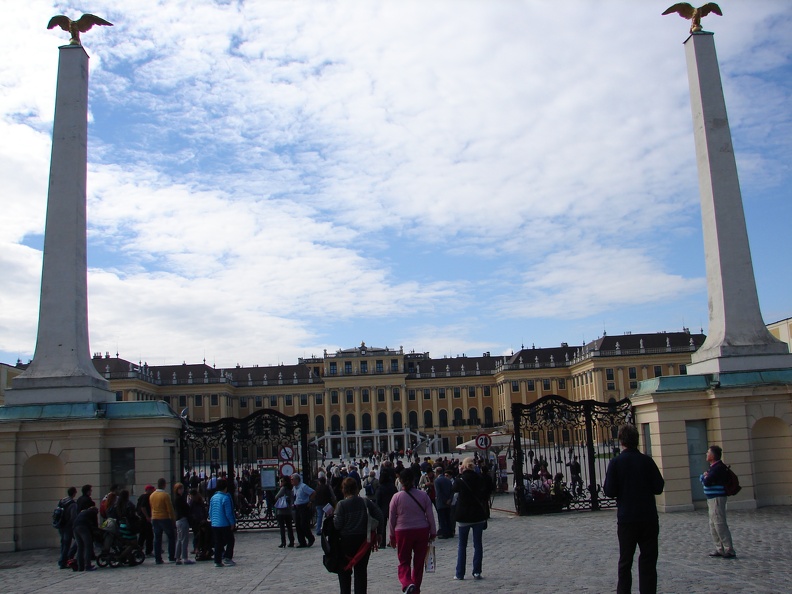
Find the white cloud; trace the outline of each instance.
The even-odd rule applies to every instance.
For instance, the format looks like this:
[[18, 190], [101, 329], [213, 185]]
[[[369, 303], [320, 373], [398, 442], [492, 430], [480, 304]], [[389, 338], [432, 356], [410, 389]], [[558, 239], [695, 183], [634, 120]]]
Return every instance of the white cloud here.
[[[89, 201], [92, 339], [100, 350], [131, 350], [177, 360], [210, 349], [219, 356], [252, 361], [255, 356], [290, 359], [325, 344], [413, 340], [444, 352], [505, 350], [527, 315], [552, 320], [616, 315], [626, 307], [657, 308], [684, 303], [697, 294], [706, 316], [702, 266], [691, 266], [686, 257], [700, 249], [697, 187], [683, 46], [687, 22], [660, 15], [665, 5], [573, 2], [554, 5], [551, 15], [544, 2], [301, 2], [231, 3], [143, 0], [130, 4], [111, 0], [93, 10], [116, 24], [83, 34], [91, 60]], [[721, 3], [726, 17], [708, 16], [705, 25], [715, 31], [745, 194], [758, 194], [773, 209], [773, 196], [789, 183], [790, 134], [789, 85], [792, 7], [766, 0], [755, 4]], [[44, 29], [53, 13], [80, 14], [75, 4], [35, 1], [10, 34], [9, 60], [0, 65], [0, 173], [10, 182], [1, 206], [0, 251], [14, 259], [18, 243], [42, 232], [57, 46], [66, 42], [65, 32]], [[0, 352], [29, 352], [35, 338], [29, 326], [0, 314], [8, 333]], [[30, 295], [39, 270], [14, 273]], [[518, 300], [498, 293], [502, 284], [517, 292]], [[0, 300], [10, 303], [17, 297], [0, 286]], [[535, 342], [553, 345], [567, 337], [554, 335]]]

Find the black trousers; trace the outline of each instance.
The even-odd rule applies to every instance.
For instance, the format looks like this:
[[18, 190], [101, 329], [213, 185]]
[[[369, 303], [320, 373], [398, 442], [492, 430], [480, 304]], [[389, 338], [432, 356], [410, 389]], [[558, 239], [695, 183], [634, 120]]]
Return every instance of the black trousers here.
[[311, 513], [311, 508], [309, 504], [300, 504], [295, 506], [296, 516], [295, 520], [297, 536], [300, 545], [305, 546], [308, 544], [313, 544], [315, 537], [312, 532], [310, 527]]
[[620, 522], [617, 529], [618, 535], [620, 554], [618, 566], [618, 575], [617, 594], [630, 594], [632, 585], [632, 565], [636, 547], [640, 547], [640, 553], [638, 565], [639, 585], [639, 594], [655, 594], [657, 590], [657, 571], [659, 524], [658, 519], [646, 522]]
[[[338, 575], [340, 590], [340, 594], [352, 594], [352, 580], [354, 571], [354, 594], [367, 594], [367, 567], [370, 556], [370, 551], [349, 571], [342, 571]], [[341, 548], [344, 554], [347, 559], [354, 557], [361, 546], [366, 540], [366, 534], [362, 535], [350, 535], [341, 537]]]

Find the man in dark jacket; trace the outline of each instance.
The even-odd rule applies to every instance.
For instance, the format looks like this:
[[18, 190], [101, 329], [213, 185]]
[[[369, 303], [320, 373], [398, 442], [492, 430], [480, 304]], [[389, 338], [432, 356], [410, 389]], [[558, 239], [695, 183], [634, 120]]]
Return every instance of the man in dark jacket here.
[[654, 496], [663, 492], [664, 480], [652, 458], [638, 451], [639, 436], [635, 425], [628, 424], [620, 427], [618, 436], [622, 449], [621, 453], [610, 462], [607, 470], [604, 491], [607, 496], [617, 500], [617, 529], [620, 552], [618, 575], [617, 594], [630, 594], [632, 584], [632, 565], [636, 546], [640, 547], [639, 566], [639, 590], [641, 594], [656, 593], [659, 523]]
[[736, 554], [733, 547], [731, 534], [726, 521], [726, 503], [727, 499], [725, 487], [728, 480], [728, 468], [722, 461], [722, 450], [717, 444], [708, 448], [706, 460], [710, 465], [708, 472], [703, 473], [700, 477], [707, 500], [710, 531], [715, 545], [715, 550], [709, 554], [713, 557], [735, 558]]
[[440, 466], [435, 468], [436, 476], [434, 483], [435, 491], [435, 505], [438, 517], [438, 539], [444, 539], [454, 536], [451, 528], [451, 518], [452, 482]]
[[67, 496], [60, 500], [58, 505], [63, 509], [61, 521], [58, 528], [61, 546], [58, 564], [61, 569], [69, 569], [68, 562], [72, 557], [73, 523], [78, 513], [78, 507], [74, 499], [78, 490], [72, 486], [67, 490]]

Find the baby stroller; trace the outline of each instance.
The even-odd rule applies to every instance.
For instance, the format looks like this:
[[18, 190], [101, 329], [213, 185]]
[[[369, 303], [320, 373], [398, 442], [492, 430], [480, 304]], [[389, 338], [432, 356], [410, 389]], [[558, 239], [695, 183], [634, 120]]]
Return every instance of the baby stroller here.
[[194, 528], [196, 547], [196, 561], [209, 561], [214, 560], [214, 553], [212, 545], [212, 536], [210, 523], [206, 520], [202, 520], [198, 526]]
[[126, 518], [122, 517], [117, 522], [110, 518], [103, 524], [102, 529], [104, 534], [102, 551], [97, 557], [96, 562], [99, 567], [109, 567], [114, 568], [124, 565], [134, 566], [142, 563], [145, 559], [144, 551], [138, 544], [136, 527]]

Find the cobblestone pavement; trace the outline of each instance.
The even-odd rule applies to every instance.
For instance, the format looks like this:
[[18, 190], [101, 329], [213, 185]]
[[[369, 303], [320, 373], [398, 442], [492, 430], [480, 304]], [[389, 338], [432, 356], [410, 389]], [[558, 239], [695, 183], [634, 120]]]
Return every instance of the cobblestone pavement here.
[[[422, 591], [426, 594], [503, 593], [602, 593], [615, 591], [618, 550], [614, 510], [525, 517], [514, 516], [511, 495], [496, 497], [494, 514], [484, 535], [484, 580], [452, 581], [456, 557], [456, 539], [437, 541], [437, 573], [425, 575]], [[209, 561], [190, 566], [154, 565], [152, 558], [137, 566], [83, 573], [57, 569], [57, 550], [50, 549], [0, 554], [0, 593], [69, 592], [112, 594], [128, 592], [169, 592], [183, 587], [186, 591], [247, 593], [273, 591], [284, 594], [337, 592], [337, 578], [323, 569], [319, 544], [307, 549], [278, 549], [279, 537], [276, 531], [238, 532], [235, 558], [238, 566], [219, 569]], [[706, 510], [660, 515], [659, 591], [666, 593], [792, 593], [792, 507], [770, 507], [752, 511], [730, 511], [728, 517], [738, 555], [734, 560], [707, 557], [711, 547]], [[401, 590], [396, 575], [396, 556], [392, 548], [373, 553], [369, 566], [369, 591], [378, 594], [398, 594]], [[636, 554], [634, 569], [634, 591], [638, 591]], [[472, 543], [468, 552], [468, 568], [472, 560]]]

